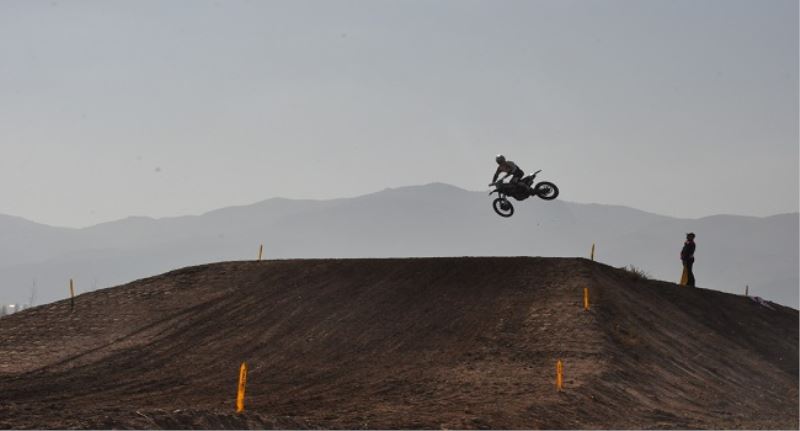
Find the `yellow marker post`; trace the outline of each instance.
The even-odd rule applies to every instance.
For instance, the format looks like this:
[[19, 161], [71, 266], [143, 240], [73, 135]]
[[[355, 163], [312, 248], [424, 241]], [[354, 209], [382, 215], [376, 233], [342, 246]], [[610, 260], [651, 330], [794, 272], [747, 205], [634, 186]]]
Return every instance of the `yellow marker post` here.
[[261, 261], [262, 259], [263, 248], [263, 244], [261, 244], [259, 248], [258, 257], [258, 261]]
[[584, 288], [583, 303], [584, 301], [584, 310], [587, 311], [589, 310], [589, 292], [588, 288]]
[[558, 391], [562, 391], [563, 389], [563, 365], [561, 360], [558, 360], [556, 366], [556, 387]]
[[70, 307], [72, 311], [74, 308], [74, 286], [73, 279], [70, 279], [70, 286], [69, 284], [70, 292]]
[[679, 284], [683, 286], [686, 286], [688, 282], [688, 268], [685, 266], [684, 266], [680, 282]]
[[243, 362], [240, 367], [239, 379], [237, 395], [237, 403], [236, 412], [239, 413], [243, 412], [245, 408], [244, 405], [245, 389], [247, 374], [247, 367], [245, 362]]
[[593, 243], [591, 249], [590, 258], [593, 262], [594, 261], [595, 251], [595, 243]]

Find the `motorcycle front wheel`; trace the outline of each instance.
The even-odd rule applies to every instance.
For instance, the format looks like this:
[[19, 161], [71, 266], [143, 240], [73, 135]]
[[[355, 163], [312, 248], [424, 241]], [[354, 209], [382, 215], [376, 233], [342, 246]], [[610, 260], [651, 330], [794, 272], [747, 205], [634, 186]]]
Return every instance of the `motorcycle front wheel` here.
[[557, 186], [550, 182], [545, 181], [537, 184], [533, 190], [533, 194], [539, 197], [544, 200], [552, 200], [556, 198], [559, 194], [559, 190]]
[[511, 217], [514, 212], [514, 208], [510, 201], [504, 198], [497, 197], [493, 202], [493, 207], [495, 212], [499, 215], [503, 217]]

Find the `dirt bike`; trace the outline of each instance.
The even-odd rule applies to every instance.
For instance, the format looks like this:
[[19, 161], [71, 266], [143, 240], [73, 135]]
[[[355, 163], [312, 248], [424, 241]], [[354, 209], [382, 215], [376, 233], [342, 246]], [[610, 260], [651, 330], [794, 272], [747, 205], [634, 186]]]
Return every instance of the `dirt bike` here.
[[542, 170], [539, 170], [532, 174], [522, 178], [515, 183], [510, 182], [497, 181], [489, 185], [496, 188], [488, 194], [498, 193], [498, 197], [493, 202], [494, 211], [499, 215], [503, 217], [511, 217], [514, 213], [514, 208], [508, 197], [521, 201], [533, 196], [537, 196], [544, 200], [553, 200], [558, 196], [559, 190], [557, 186], [551, 182], [545, 181], [540, 182], [533, 186], [533, 182], [536, 176]]

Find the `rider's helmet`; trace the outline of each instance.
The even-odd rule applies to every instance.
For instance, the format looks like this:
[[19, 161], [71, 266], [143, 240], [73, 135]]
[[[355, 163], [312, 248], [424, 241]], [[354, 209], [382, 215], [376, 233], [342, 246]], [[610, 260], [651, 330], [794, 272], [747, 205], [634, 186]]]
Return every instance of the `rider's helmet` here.
[[505, 155], [499, 154], [496, 157], [496, 162], [499, 164], [501, 164], [505, 162], [506, 160], [504, 156]]

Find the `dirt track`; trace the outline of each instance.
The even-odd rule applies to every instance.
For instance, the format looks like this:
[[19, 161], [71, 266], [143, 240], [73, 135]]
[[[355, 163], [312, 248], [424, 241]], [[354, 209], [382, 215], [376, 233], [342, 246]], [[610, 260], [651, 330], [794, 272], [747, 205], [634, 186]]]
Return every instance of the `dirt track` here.
[[[38, 307], [0, 319], [0, 428], [308, 428], [662, 428], [798, 428], [798, 310], [777, 306], [772, 311], [743, 297], [660, 282], [637, 280], [626, 272], [582, 259], [528, 258], [434, 258], [426, 259], [322, 260], [231, 262], [193, 267], [78, 296], [72, 312], [68, 300]], [[238, 366], [246, 360], [249, 368], [245, 414], [234, 414]], [[556, 359], [564, 362], [565, 390], [554, 390]], [[582, 309], [582, 288], [590, 287], [591, 310]]]

